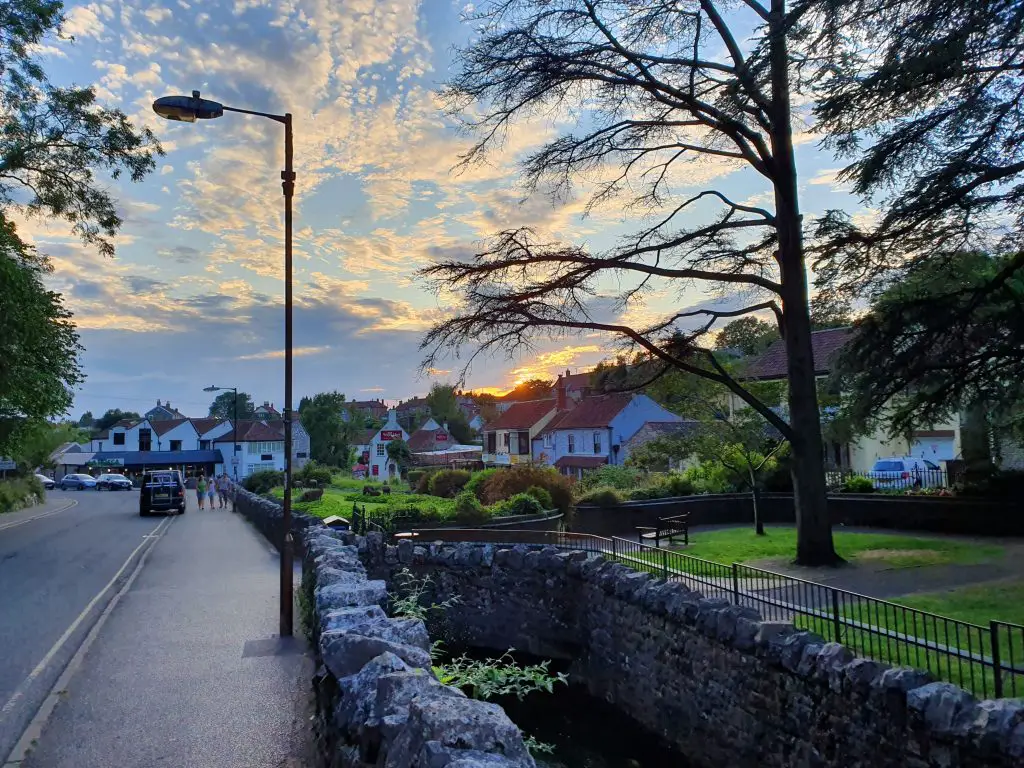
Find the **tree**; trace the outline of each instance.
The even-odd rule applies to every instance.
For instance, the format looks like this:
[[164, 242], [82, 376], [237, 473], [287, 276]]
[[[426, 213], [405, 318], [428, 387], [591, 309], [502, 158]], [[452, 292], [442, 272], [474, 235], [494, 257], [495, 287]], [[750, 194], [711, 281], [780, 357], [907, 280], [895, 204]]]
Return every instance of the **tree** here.
[[78, 427], [44, 422], [33, 422], [24, 430], [16, 451], [11, 456], [23, 472], [30, 472], [42, 467], [52, 467], [51, 457], [56, 449], [67, 442], [79, 442], [87, 438]]
[[301, 399], [299, 411], [302, 424], [310, 436], [311, 457], [321, 464], [348, 469], [351, 465], [350, 458], [352, 442], [355, 437], [353, 422], [345, 422], [341, 416], [345, 403], [345, 395], [337, 392], [317, 393], [311, 397]]
[[406, 470], [410, 465], [412, 460], [412, 455], [408, 444], [403, 440], [388, 441], [386, 449], [389, 460], [395, 463], [399, 470], [400, 474], [404, 474]]
[[95, 430], [102, 432], [108, 429], [116, 423], [123, 420], [139, 421], [142, 417], [138, 413], [131, 411], [124, 411], [116, 409], [108, 409], [104, 414], [94, 425]]
[[719, 331], [715, 339], [715, 349], [734, 349], [747, 356], [756, 356], [764, 352], [772, 343], [780, 338], [777, 324], [764, 321], [752, 316], [738, 318], [728, 323]]
[[78, 421], [78, 425], [84, 429], [89, 429], [93, 427], [95, 419], [91, 411], [85, 411]]
[[[209, 417], [219, 419], [236, 419], [236, 394], [232, 391], [223, 391], [214, 398], [209, 409]], [[255, 408], [251, 396], [247, 393], [239, 391], [237, 395], [237, 416], [238, 420], [247, 419], [253, 419], [255, 415]]]
[[[593, 253], [577, 245], [546, 241], [525, 228], [498, 233], [475, 258], [443, 261], [421, 272], [439, 290], [462, 294], [461, 311], [434, 326], [423, 339], [427, 367], [464, 343], [478, 346], [467, 366], [481, 353], [516, 351], [538, 336], [559, 337], [584, 331], [607, 334], [643, 350], [659, 361], [663, 371], [680, 370], [720, 383], [758, 412], [792, 444], [797, 531], [797, 563], [812, 565], [837, 563], [826, 502], [818, 405], [816, 399], [803, 237], [792, 136], [790, 37], [792, 26], [784, 0], [744, 0], [742, 13], [725, 18], [720, 0], [685, 3], [637, 3], [630, 0], [495, 0], [478, 16], [481, 32], [460, 55], [457, 74], [444, 93], [448, 106], [483, 134], [464, 162], [478, 161], [517, 123], [539, 113], [570, 115], [574, 131], [554, 138], [523, 162], [527, 188], [569, 195], [575, 182], [597, 179], [594, 206], [628, 194], [623, 204], [651, 219], [607, 252]], [[703, 342], [715, 322], [768, 311], [775, 313], [787, 350], [789, 421], [755, 397]], [[676, 294], [697, 283], [709, 290], [731, 289], [756, 298], [737, 310], [699, 309], [667, 313], [644, 328], [607, 318], [652, 290]], [[684, 179], [690, 159], [752, 169], [764, 181], [774, 203], [767, 207], [732, 200], [722, 189], [709, 188], [681, 199], [672, 191], [673, 180]], [[608, 295], [601, 286], [620, 285], [619, 293]]]
[[855, 333], [843, 350], [835, 376], [839, 385], [852, 394], [843, 407], [851, 422], [863, 430], [883, 418], [893, 434], [903, 434], [920, 427], [941, 421], [962, 409], [983, 410], [991, 425], [1012, 428], [1024, 435], [1024, 268], [1018, 265], [1017, 254], [993, 256], [978, 252], [938, 254], [909, 268], [904, 279], [881, 294], [855, 328]]
[[536, 377], [517, 384], [510, 392], [506, 393], [505, 397], [510, 399], [521, 400], [529, 400], [542, 399], [550, 396], [553, 384], [550, 379]]
[[[839, 177], [879, 213], [876, 217], [853, 217], [843, 211], [831, 211], [819, 223], [815, 270], [824, 289], [855, 298], [870, 298], [898, 282], [919, 261], [984, 245], [998, 251], [1017, 251], [1024, 222], [1024, 128], [1021, 120], [1024, 80], [1024, 6], [1011, 0], [983, 0], [955, 5], [939, 0], [895, 0], [883, 3], [866, 0], [796, 0], [793, 13], [802, 23], [795, 28], [798, 51], [810, 62], [828, 61], [830, 66], [815, 69], [815, 115], [817, 128], [838, 153], [853, 159]], [[1015, 258], [1024, 265], [1024, 251]]]
[[432, 387], [426, 398], [432, 417], [441, 424], [447, 424], [449, 431], [458, 443], [467, 444], [472, 438], [472, 430], [464, 413], [458, 404], [455, 393], [455, 387], [451, 385], [435, 383]]

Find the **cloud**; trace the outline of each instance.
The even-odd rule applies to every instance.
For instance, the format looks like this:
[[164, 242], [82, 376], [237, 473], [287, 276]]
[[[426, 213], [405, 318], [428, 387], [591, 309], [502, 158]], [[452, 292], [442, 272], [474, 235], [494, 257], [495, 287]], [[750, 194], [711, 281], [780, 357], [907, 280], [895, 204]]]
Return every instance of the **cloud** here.
[[[238, 356], [236, 360], [251, 360], [282, 359], [286, 356], [284, 349], [278, 349]], [[317, 355], [331, 350], [333, 348], [327, 344], [322, 346], [293, 347], [292, 353], [294, 357]]]
[[90, 3], [87, 5], [75, 6], [66, 14], [62, 32], [73, 37], [89, 38], [99, 37], [105, 26], [101, 16], [110, 19], [113, 13], [103, 5], [96, 3]]
[[170, 174], [174, 172], [174, 167], [169, 164], [164, 164], [160, 170], [160, 175], [166, 175]]
[[375, 387], [363, 388], [359, 390], [360, 392], [373, 393], [379, 393], [387, 391], [382, 387], [377, 386]]

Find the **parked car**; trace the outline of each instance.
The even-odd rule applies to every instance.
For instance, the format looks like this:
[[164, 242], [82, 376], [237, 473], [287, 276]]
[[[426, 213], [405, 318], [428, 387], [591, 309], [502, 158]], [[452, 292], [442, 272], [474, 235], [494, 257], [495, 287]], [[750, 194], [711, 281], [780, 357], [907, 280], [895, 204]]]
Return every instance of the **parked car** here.
[[177, 470], [158, 470], [144, 472], [142, 479], [140, 497], [139, 514], [144, 517], [155, 511], [171, 512], [182, 515], [186, 509], [185, 483], [181, 472]]
[[134, 487], [132, 481], [120, 474], [102, 474], [96, 480], [96, 490], [109, 490], [113, 491], [120, 490], [130, 490]]
[[66, 490], [71, 489], [82, 490], [96, 487], [96, 480], [88, 474], [69, 474], [63, 476], [59, 484], [60, 490]]
[[923, 488], [921, 487], [936, 488], [945, 486], [945, 474], [939, 466], [923, 458], [908, 456], [878, 458], [868, 475], [876, 489], [883, 490]]
[[35, 473], [35, 478], [43, 485], [46, 490], [50, 490], [55, 487], [55, 483], [53, 479], [39, 473]]

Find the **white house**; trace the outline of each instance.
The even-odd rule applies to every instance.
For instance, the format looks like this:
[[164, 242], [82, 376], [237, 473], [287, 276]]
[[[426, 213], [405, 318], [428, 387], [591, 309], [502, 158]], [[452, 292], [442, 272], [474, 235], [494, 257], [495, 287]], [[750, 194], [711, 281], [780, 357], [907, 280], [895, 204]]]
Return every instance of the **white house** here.
[[151, 421], [155, 444], [152, 448], [157, 451], [184, 451], [199, 450], [199, 433], [191, 420], [187, 419], [174, 420]]
[[162, 403], [159, 398], [156, 402], [156, 406], [147, 411], [143, 417], [151, 421], [162, 420], [179, 420], [187, 418], [184, 414], [172, 407], [170, 402]]
[[648, 422], [668, 423], [683, 422], [682, 418], [659, 405], [647, 395], [619, 393], [584, 397], [577, 402], [559, 394], [559, 401], [566, 404], [533, 440], [533, 458], [535, 462], [554, 466], [564, 474], [579, 476], [586, 470], [605, 465], [622, 465], [629, 456], [628, 441]]
[[[270, 422], [239, 420], [238, 429], [238, 479], [243, 479], [257, 471], [268, 470], [284, 471], [285, 467], [284, 434], [284, 422]], [[309, 435], [296, 417], [292, 426], [292, 471], [299, 471], [309, 461]], [[217, 472], [226, 471], [232, 475], [230, 467], [234, 455], [230, 422], [225, 422], [230, 426], [221, 435], [212, 439], [212, 447], [221, 453], [224, 463], [218, 465]]]
[[398, 476], [401, 472], [394, 462], [390, 460], [387, 454], [387, 443], [398, 440], [409, 441], [409, 434], [398, 424], [396, 410], [391, 408], [388, 412], [387, 421], [381, 429], [363, 438], [368, 442], [356, 447], [368, 464], [368, 476], [372, 478], [381, 479]]
[[556, 399], [539, 400], [513, 403], [492, 422], [484, 427], [484, 441], [482, 455], [482, 461], [487, 465], [496, 465], [507, 466], [531, 463], [533, 458], [531, 448], [532, 441], [549, 423], [557, 415]]
[[104, 452], [123, 451], [132, 452], [156, 450], [156, 445], [151, 424], [147, 419], [133, 420], [120, 421], [93, 437], [90, 442], [90, 449], [95, 452]]

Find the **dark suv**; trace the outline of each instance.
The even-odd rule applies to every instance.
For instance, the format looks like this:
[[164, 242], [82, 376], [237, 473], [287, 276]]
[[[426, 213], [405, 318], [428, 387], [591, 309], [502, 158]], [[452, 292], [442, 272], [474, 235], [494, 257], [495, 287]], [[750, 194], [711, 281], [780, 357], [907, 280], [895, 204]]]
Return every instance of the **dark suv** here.
[[142, 479], [139, 512], [140, 516], [146, 516], [155, 511], [172, 512], [184, 514], [186, 507], [185, 484], [181, 472], [176, 470], [145, 471]]

